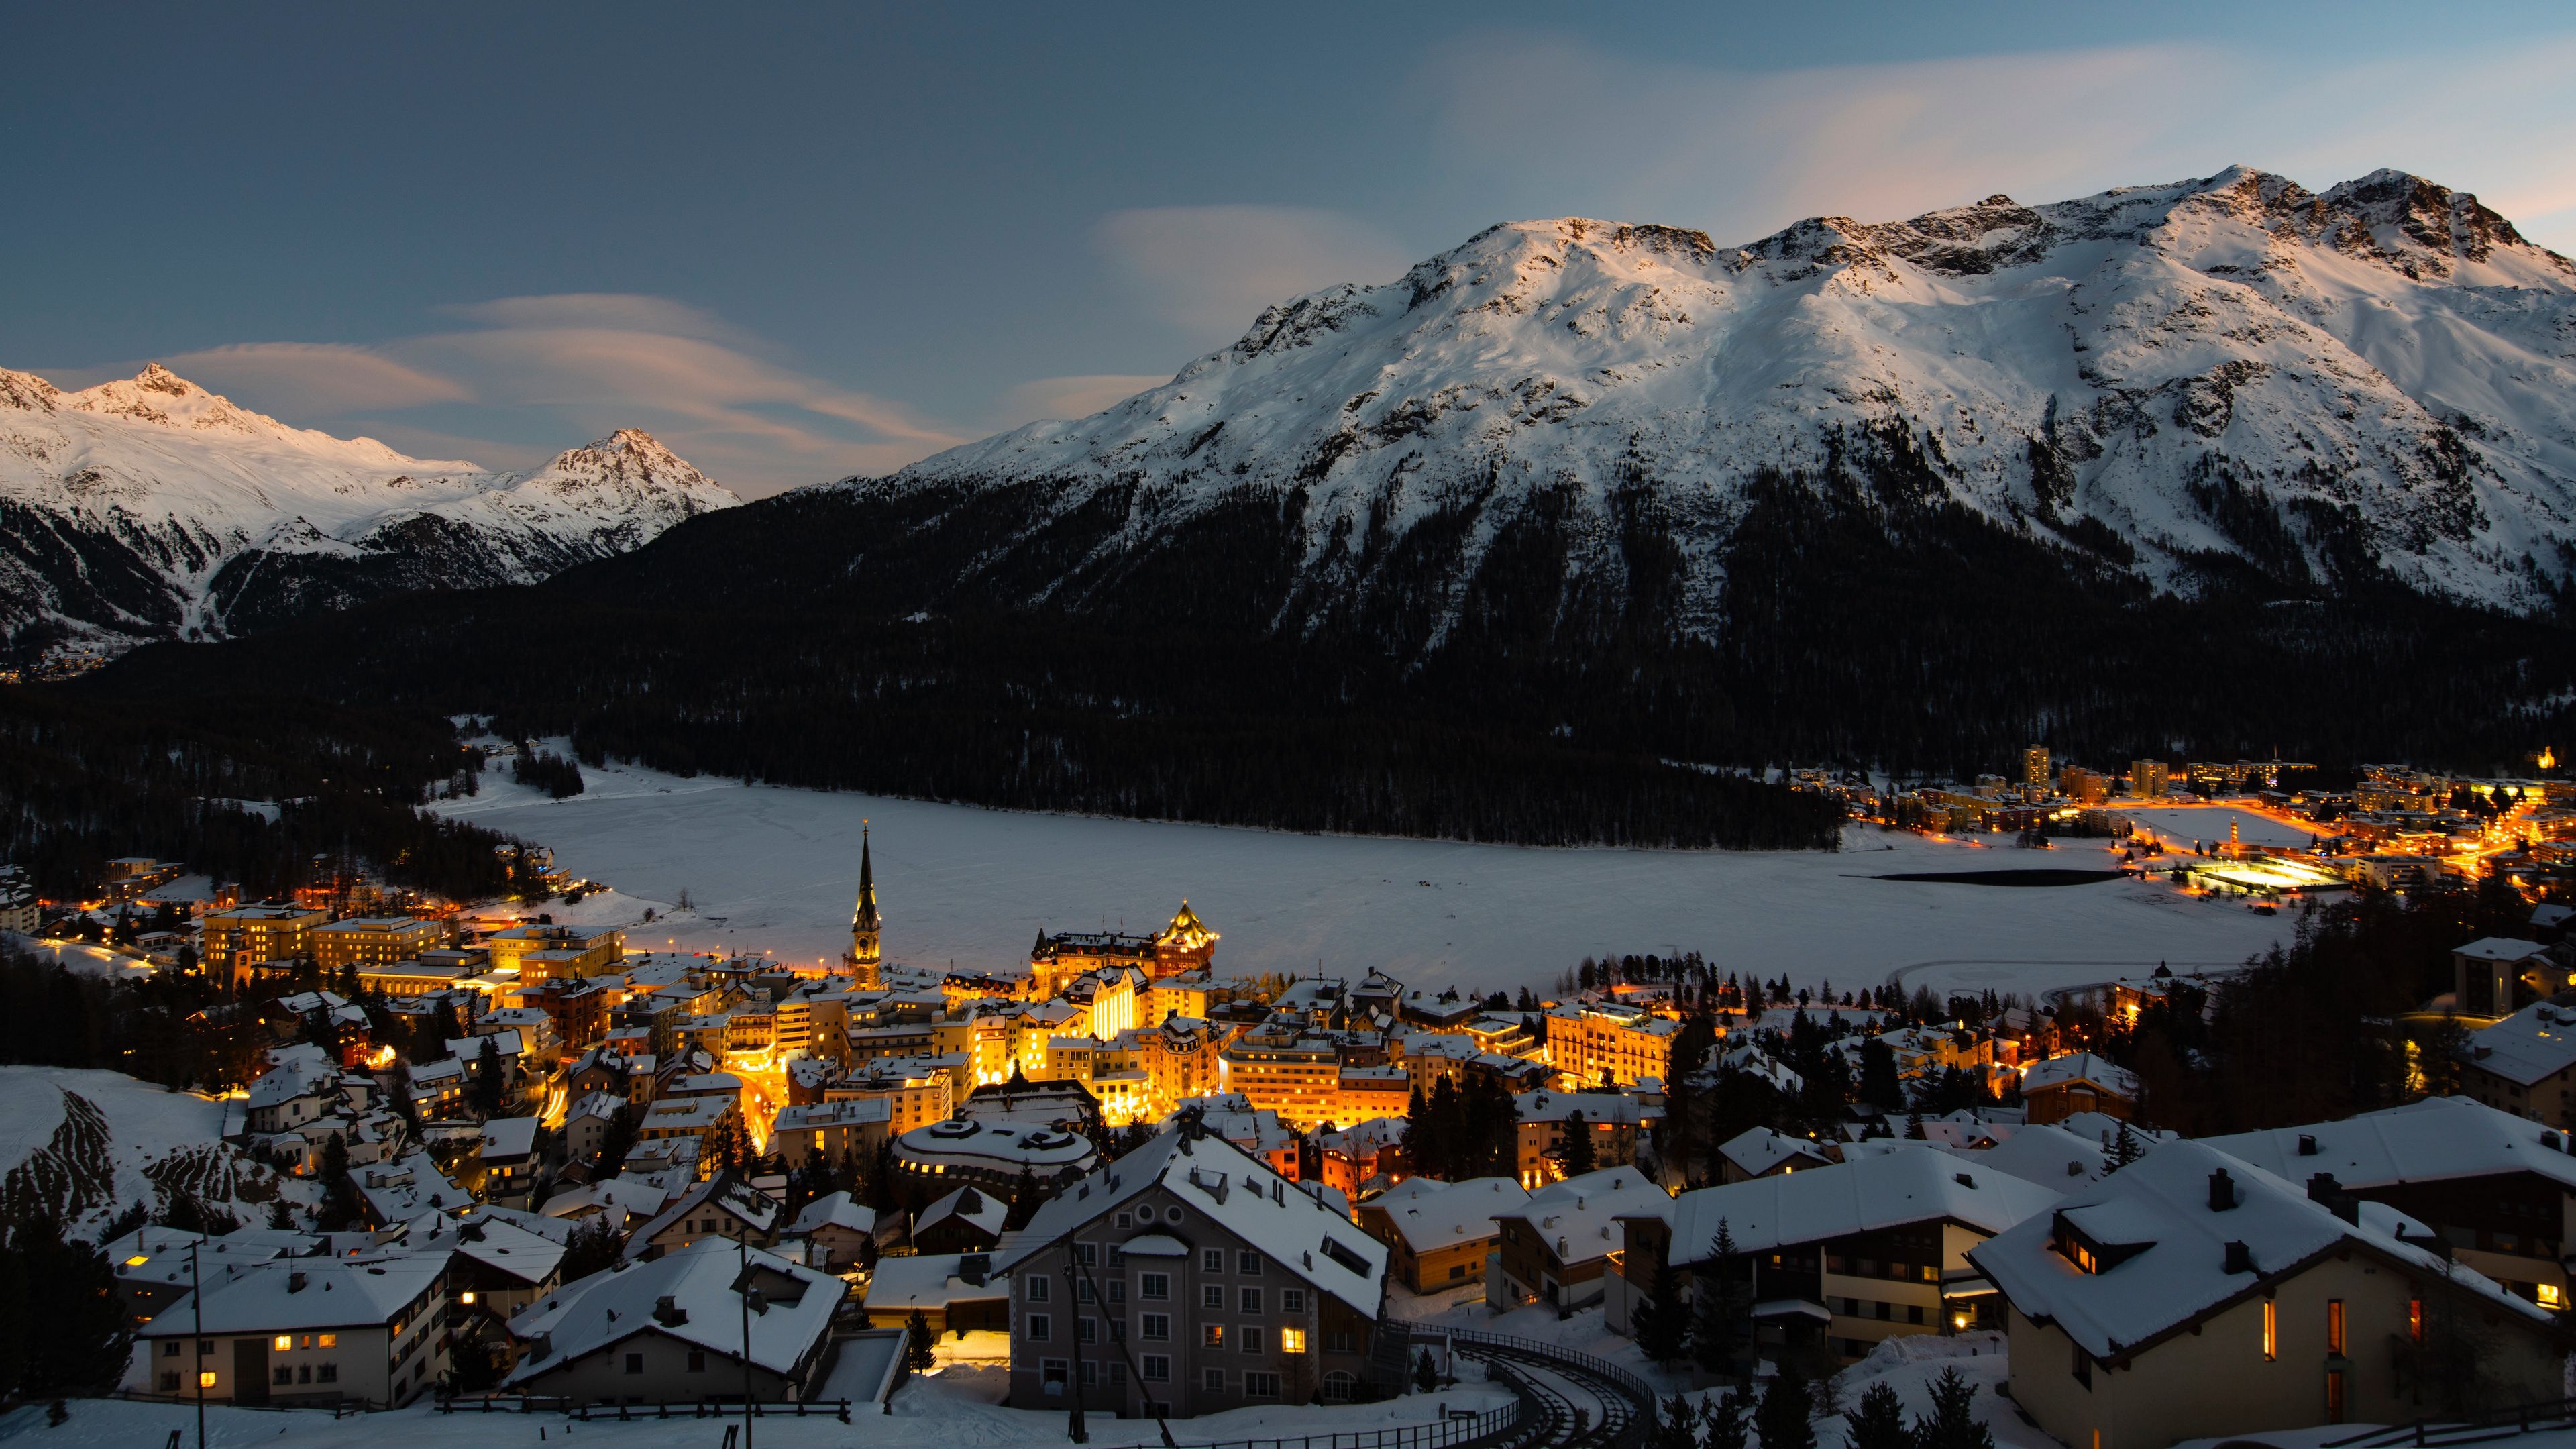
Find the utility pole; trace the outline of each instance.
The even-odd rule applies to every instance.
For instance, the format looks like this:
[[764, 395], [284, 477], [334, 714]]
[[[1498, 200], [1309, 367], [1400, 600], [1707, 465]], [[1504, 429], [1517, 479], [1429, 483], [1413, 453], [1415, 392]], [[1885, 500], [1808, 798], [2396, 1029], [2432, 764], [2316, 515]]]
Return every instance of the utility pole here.
[[1080, 1330], [1083, 1320], [1077, 1280], [1079, 1247], [1068, 1241], [1063, 1244], [1067, 1255], [1064, 1270], [1072, 1332], [1072, 1361], [1068, 1437], [1076, 1444], [1087, 1443], [1081, 1375], [1083, 1365]]
[[195, 1407], [198, 1449], [205, 1449], [205, 1422], [204, 1405], [206, 1343], [203, 1337], [202, 1314], [202, 1283], [199, 1265], [199, 1248], [203, 1239], [201, 1234], [190, 1245], [191, 1261], [193, 1332], [191, 1360], [195, 1385]]
[[747, 1238], [737, 1237], [739, 1268], [737, 1289], [741, 1305], [743, 1381], [744, 1389], [744, 1424], [743, 1449], [752, 1449], [754, 1413], [752, 1360], [751, 1353], [751, 1309], [753, 1288], [748, 1260]]

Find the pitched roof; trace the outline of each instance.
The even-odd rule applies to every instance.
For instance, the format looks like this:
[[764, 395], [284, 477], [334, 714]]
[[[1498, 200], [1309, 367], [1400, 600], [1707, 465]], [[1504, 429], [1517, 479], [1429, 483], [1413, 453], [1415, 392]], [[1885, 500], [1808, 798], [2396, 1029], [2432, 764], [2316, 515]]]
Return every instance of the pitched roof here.
[[1512, 1179], [1503, 1177], [1476, 1178], [1453, 1183], [1425, 1177], [1407, 1179], [1363, 1205], [1363, 1213], [1373, 1208], [1384, 1213], [1409, 1250], [1418, 1255], [1495, 1236], [1499, 1230], [1494, 1217], [1527, 1205], [1531, 1195]]
[[2528, 1087], [2576, 1064], [2576, 1008], [2564, 1008], [2543, 1000], [2469, 1036], [2471, 1066]]
[[1222, 1137], [1194, 1137], [1185, 1129], [1166, 1132], [1124, 1157], [1091, 1171], [1044, 1204], [1025, 1229], [1005, 1236], [993, 1255], [994, 1271], [1007, 1272], [1069, 1234], [1138, 1199], [1157, 1187], [1255, 1248], [1295, 1277], [1373, 1318], [1383, 1304], [1386, 1247]]
[[498, 1216], [496, 1210], [482, 1209], [463, 1223], [432, 1212], [406, 1225], [399, 1247], [407, 1253], [446, 1253], [471, 1260], [534, 1285], [544, 1282], [560, 1264], [565, 1252], [565, 1242]]
[[[755, 1366], [790, 1374], [825, 1335], [846, 1285], [829, 1274], [724, 1239], [708, 1238], [648, 1263], [627, 1262], [564, 1286], [510, 1321], [511, 1336], [522, 1341], [544, 1336], [546, 1352], [525, 1356], [504, 1383], [520, 1384], [585, 1355], [609, 1348], [639, 1332], [657, 1332], [740, 1362], [744, 1353], [743, 1299], [734, 1284], [747, 1261], [768, 1306], [750, 1316], [748, 1357]], [[657, 1318], [657, 1303], [666, 1297], [678, 1312]]]
[[1706, 1260], [1722, 1220], [1739, 1251], [1754, 1252], [1930, 1220], [1954, 1220], [1992, 1235], [2054, 1205], [2059, 1194], [2004, 1172], [1981, 1172], [1942, 1153], [1918, 1150], [1863, 1156], [1837, 1164], [1687, 1192], [1674, 1201], [1672, 1215], [1673, 1263], [1684, 1265]]
[[1719, 1155], [1751, 1175], [1760, 1176], [1786, 1162], [1809, 1157], [1821, 1165], [1830, 1161], [1820, 1143], [1788, 1136], [1768, 1127], [1754, 1127], [1739, 1134], [1720, 1146]]
[[848, 1191], [836, 1191], [817, 1198], [806, 1204], [789, 1228], [790, 1234], [800, 1236], [809, 1235], [825, 1227], [839, 1227], [862, 1233], [872, 1233], [878, 1216], [874, 1208], [857, 1203]]
[[1574, 1263], [1601, 1257], [1622, 1247], [1622, 1236], [1614, 1224], [1621, 1218], [1669, 1215], [1675, 1199], [1632, 1167], [1622, 1165], [1558, 1181], [1493, 1214], [1499, 1219], [1525, 1221], [1545, 1240], [1561, 1244], [1556, 1250], [1560, 1261]]
[[2074, 1052], [2044, 1059], [2025, 1069], [2021, 1084], [2024, 1092], [2064, 1086], [2077, 1081], [2084, 1081], [2126, 1097], [2135, 1098], [2139, 1091], [2139, 1081], [2134, 1073], [2090, 1052]]
[[[2358, 1247], [2404, 1267], [2441, 1275], [2446, 1267], [2434, 1253], [2393, 1235], [2401, 1220], [2381, 1211], [2350, 1224], [2274, 1175], [2198, 1141], [2175, 1141], [2161, 1145], [2111, 1177], [2068, 1196], [2054, 1213], [2038, 1213], [1969, 1251], [1970, 1259], [2027, 1317], [2054, 1324], [2097, 1358], [2113, 1358], [2193, 1322], [2333, 1251]], [[2100, 1273], [2087, 1274], [2051, 1245], [2062, 1223], [2100, 1245], [2134, 1250]], [[2459, 1284], [2530, 1322], [2547, 1323], [2551, 1314], [2464, 1268], [2451, 1269]], [[2233, 1207], [2212, 1208], [2212, 1175], [2226, 1171], [2233, 1185]], [[2227, 1272], [2230, 1242], [2246, 1245], [2254, 1271]]]
[[[201, 1252], [203, 1332], [228, 1334], [385, 1324], [436, 1281], [445, 1268], [444, 1257], [428, 1255], [362, 1263], [330, 1258], [297, 1258], [246, 1264], [230, 1260], [218, 1268]], [[196, 1308], [185, 1294], [160, 1313], [145, 1333], [194, 1332]]]
[[917, 1236], [932, 1227], [953, 1218], [966, 1222], [989, 1235], [998, 1236], [1008, 1215], [1007, 1205], [995, 1197], [979, 1191], [971, 1185], [958, 1188], [924, 1208], [913, 1224], [912, 1231]]
[[881, 1259], [869, 1277], [865, 1301], [870, 1314], [902, 1313], [917, 1309], [944, 1309], [955, 1302], [1000, 1300], [1008, 1297], [1008, 1280], [997, 1274], [965, 1271], [970, 1259], [989, 1263], [991, 1254], [922, 1255]]
[[[2317, 1172], [2333, 1173], [2346, 1189], [2532, 1171], [2576, 1192], [2576, 1157], [2548, 1145], [2565, 1140], [2564, 1134], [2463, 1097], [2441, 1097], [2357, 1115], [2343, 1120], [2202, 1139], [2208, 1145], [2302, 1187]], [[2314, 1152], [2302, 1152], [2303, 1140], [2314, 1145]]]

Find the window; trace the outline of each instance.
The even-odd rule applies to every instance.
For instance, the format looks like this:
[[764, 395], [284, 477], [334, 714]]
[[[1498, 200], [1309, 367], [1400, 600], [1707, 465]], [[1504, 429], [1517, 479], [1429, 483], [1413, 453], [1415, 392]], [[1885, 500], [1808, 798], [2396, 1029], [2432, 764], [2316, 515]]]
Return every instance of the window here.
[[282, 1352], [291, 1350], [295, 1344], [292, 1335], [279, 1335], [274, 1338], [272, 1346], [275, 1351]]
[[1076, 1301], [1082, 1303], [1090, 1303], [1097, 1300], [1093, 1281], [1087, 1277], [1076, 1281]]
[[706, 1372], [706, 1356], [704, 1350], [690, 1350], [687, 1355], [686, 1369], [689, 1373]]
[[179, 1340], [166, 1340], [162, 1345], [162, 1357], [178, 1357], [181, 1350]]
[[1224, 1346], [1225, 1328], [1220, 1324], [1205, 1324], [1203, 1328], [1203, 1346], [1213, 1349], [1220, 1349]]
[[313, 1380], [313, 1370], [311, 1365], [307, 1364], [298, 1366], [298, 1382], [302, 1384], [310, 1384]]
[[1224, 1254], [1222, 1249], [1210, 1248], [1202, 1251], [1202, 1271], [1208, 1273], [1222, 1273], [1224, 1269]]
[[644, 1371], [644, 1355], [639, 1352], [629, 1352], [624, 1357], [624, 1371], [631, 1375], [641, 1375]]
[[1116, 1215], [1116, 1226], [1122, 1229], [1132, 1228], [1133, 1223], [1133, 1214], [1126, 1212], [1121, 1212]]
[[1113, 1304], [1123, 1304], [1127, 1299], [1127, 1283], [1122, 1279], [1114, 1279], [1107, 1284], [1108, 1301]]
[[1305, 1312], [1304, 1291], [1299, 1289], [1283, 1289], [1281, 1296], [1281, 1311], [1292, 1314]]
[[1893, 1305], [1884, 1301], [1879, 1301], [1872, 1304], [1874, 1318], [1881, 1321], [1891, 1320]]
[[1171, 1360], [1168, 1356], [1148, 1354], [1141, 1357], [1141, 1374], [1145, 1380], [1153, 1382], [1164, 1382], [1170, 1379]]
[[1202, 1370], [1202, 1387], [1205, 1391], [1221, 1393], [1225, 1388], [1225, 1372], [1220, 1368], [1207, 1368]]
[[1027, 1337], [1032, 1341], [1048, 1341], [1051, 1336], [1051, 1325], [1050, 1316], [1043, 1314], [1032, 1314], [1027, 1317]]
[[1168, 1315], [1147, 1313], [1141, 1316], [1141, 1331], [1144, 1339], [1156, 1341], [1167, 1341], [1170, 1337], [1170, 1319]]
[[1241, 1352], [1258, 1355], [1264, 1351], [1265, 1329], [1257, 1325], [1246, 1325], [1241, 1330]]
[[1145, 1273], [1139, 1276], [1140, 1297], [1150, 1300], [1164, 1300], [1170, 1297], [1170, 1277], [1165, 1273]]
[[1096, 1266], [1098, 1259], [1097, 1245], [1090, 1243], [1079, 1243], [1074, 1246], [1077, 1262], [1084, 1267]]
[[1080, 1380], [1085, 1387], [1097, 1387], [1100, 1382], [1099, 1366], [1096, 1361], [1086, 1360], [1080, 1364]]
[[1247, 1250], [1238, 1253], [1238, 1267], [1241, 1274], [1247, 1276], [1258, 1276], [1262, 1271], [1262, 1258], [1258, 1252]]
[[1124, 1267], [1126, 1262], [1126, 1254], [1122, 1244], [1111, 1244], [1108, 1250], [1108, 1261], [1111, 1267], [1116, 1268]]
[[1322, 1380], [1322, 1395], [1327, 1402], [1345, 1402], [1355, 1397], [1358, 1389], [1358, 1377], [1348, 1370], [1335, 1369], [1324, 1374]]
[[1287, 1327], [1280, 1330], [1280, 1351], [1286, 1354], [1304, 1354], [1307, 1350], [1307, 1339], [1305, 1330], [1299, 1328]]
[[1202, 1298], [1202, 1308], [1211, 1311], [1222, 1311], [1224, 1307], [1224, 1291], [1221, 1285], [1210, 1284], [1203, 1285]]
[[1127, 1379], [1127, 1364], [1122, 1360], [1111, 1362], [1108, 1369], [1108, 1380], [1112, 1385], [1123, 1389]]
[[1328, 1330], [1326, 1334], [1326, 1351], [1337, 1353], [1357, 1352], [1357, 1333], [1349, 1330]]
[[2089, 1389], [2092, 1379], [2091, 1369], [2092, 1361], [2088, 1352], [2079, 1344], [2072, 1344], [2072, 1371], [2074, 1377], [2079, 1384]]
[[2420, 1297], [2410, 1297], [2408, 1304], [2408, 1336], [2411, 1343], [2418, 1346], [2423, 1345], [2425, 1332], [2423, 1301]]
[[1450, 1266], [1448, 1277], [1452, 1280], [1462, 1280], [1466, 1275], [1466, 1265], [1462, 1263], [1455, 1263]]
[[217, 1382], [217, 1373], [212, 1370], [200, 1370], [198, 1377], [200, 1387], [210, 1389], [215, 1387]]
[[1247, 1315], [1257, 1315], [1263, 1312], [1263, 1290], [1255, 1287], [1248, 1287], [1241, 1290], [1241, 1311]]
[[158, 1391], [165, 1393], [174, 1393], [179, 1389], [180, 1375], [175, 1371], [160, 1372], [158, 1379]]
[[2327, 1306], [2327, 1350], [2330, 1355], [2340, 1356], [2345, 1353], [2345, 1302], [2339, 1298], [2329, 1300]]
[[1086, 1344], [1098, 1342], [1097, 1320], [1089, 1317], [1077, 1318], [1077, 1341]]
[[2277, 1301], [2265, 1300], [2261, 1309], [2261, 1346], [2263, 1359], [2268, 1362], [2277, 1360]]
[[2326, 1375], [2326, 1397], [2325, 1414], [2327, 1423], [2344, 1423], [2346, 1412], [2346, 1375], [2342, 1369], [2330, 1369]]
[[1044, 1359], [1041, 1365], [1042, 1380], [1050, 1393], [1059, 1392], [1068, 1379], [1068, 1364], [1066, 1360], [1056, 1359]]
[[1280, 1392], [1280, 1377], [1276, 1372], [1248, 1371], [1245, 1376], [1245, 1393], [1247, 1397], [1276, 1399]]
[[323, 1333], [318, 1336], [318, 1347], [325, 1349], [331, 1349], [336, 1347], [337, 1338], [335, 1333]]
[[291, 1367], [280, 1365], [273, 1370], [272, 1380], [275, 1385], [291, 1385], [293, 1381], [293, 1371]]
[[1909, 1305], [1907, 1311], [1909, 1323], [1919, 1325], [1925, 1322], [1924, 1308], [1920, 1305]]
[[1145, 1222], [1152, 1222], [1156, 1216], [1156, 1208], [1150, 1204], [1140, 1206], [1136, 1211], [1138, 1219]]
[[1027, 1280], [1026, 1300], [1033, 1303], [1043, 1303], [1051, 1300], [1051, 1280], [1042, 1274], [1033, 1274]]
[[318, 1376], [319, 1381], [325, 1383], [336, 1383], [338, 1376], [336, 1363], [326, 1363], [320, 1365]]

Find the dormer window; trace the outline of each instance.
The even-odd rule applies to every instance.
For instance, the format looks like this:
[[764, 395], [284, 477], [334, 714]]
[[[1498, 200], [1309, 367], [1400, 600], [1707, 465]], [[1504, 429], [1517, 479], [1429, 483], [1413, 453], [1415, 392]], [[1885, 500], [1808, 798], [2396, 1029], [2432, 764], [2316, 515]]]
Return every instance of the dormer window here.
[[2102, 1242], [2088, 1234], [2063, 1212], [2055, 1214], [2051, 1247], [2084, 1274], [2095, 1275], [2105, 1273], [2154, 1246], [2150, 1243], [2123, 1244]]

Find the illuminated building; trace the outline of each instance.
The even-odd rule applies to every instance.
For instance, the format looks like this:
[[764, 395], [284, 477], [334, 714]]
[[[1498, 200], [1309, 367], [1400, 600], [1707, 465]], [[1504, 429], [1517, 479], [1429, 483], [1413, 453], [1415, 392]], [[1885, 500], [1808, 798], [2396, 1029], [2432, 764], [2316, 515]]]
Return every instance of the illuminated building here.
[[1207, 969], [1219, 934], [1205, 926], [1185, 900], [1169, 924], [1151, 937], [1108, 932], [1039, 934], [1029, 961], [1039, 997], [1052, 997], [1075, 976], [1109, 967], [1134, 967], [1150, 980]]
[[363, 970], [419, 958], [421, 953], [447, 944], [448, 928], [445, 922], [398, 916], [343, 919], [316, 927], [311, 934], [311, 950], [317, 965], [330, 974], [353, 967]]
[[2129, 794], [2140, 799], [2160, 799], [2167, 793], [2169, 777], [2167, 765], [2163, 761], [2148, 759], [2140, 759], [2132, 761], [2128, 779]]
[[489, 955], [495, 973], [515, 972], [523, 983], [562, 978], [595, 976], [617, 972], [624, 963], [624, 935], [617, 928], [524, 924], [493, 933], [479, 943]]
[[1619, 1085], [1634, 1085], [1643, 1078], [1668, 1079], [1672, 1045], [1681, 1025], [1636, 1006], [1610, 1002], [1578, 1002], [1557, 1007], [1544, 1017], [1549, 1063], [1565, 1077], [1588, 1085], [1606, 1080]]
[[291, 906], [255, 905], [208, 913], [203, 922], [202, 962], [209, 975], [231, 974], [237, 985], [247, 983], [252, 967], [269, 962], [291, 962], [310, 955], [312, 932], [328, 919], [323, 911]]
[[2050, 755], [2046, 746], [2034, 744], [2023, 752], [2020, 786], [2021, 793], [2025, 801], [2038, 801], [2048, 798], [2050, 775]]

